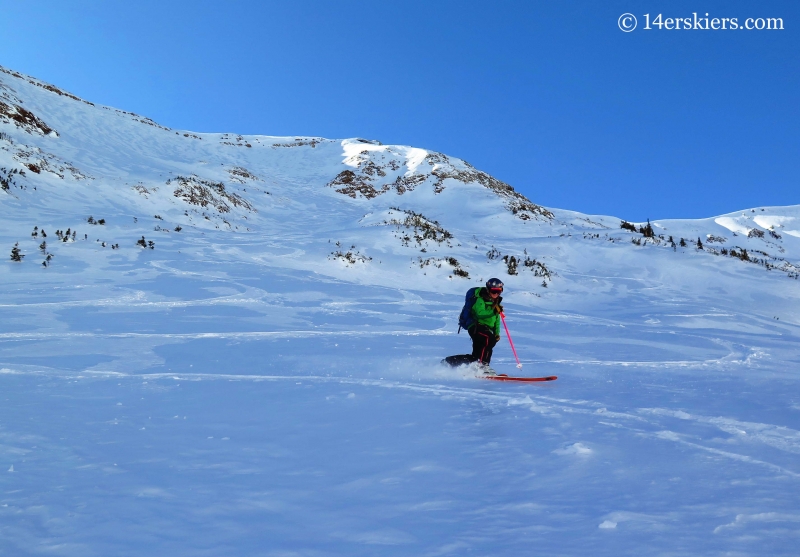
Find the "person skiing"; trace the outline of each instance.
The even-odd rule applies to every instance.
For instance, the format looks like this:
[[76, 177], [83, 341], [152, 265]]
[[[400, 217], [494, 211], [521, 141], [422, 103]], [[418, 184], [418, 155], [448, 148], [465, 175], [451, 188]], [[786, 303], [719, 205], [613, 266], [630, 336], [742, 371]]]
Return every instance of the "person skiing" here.
[[[500, 279], [493, 278], [487, 281], [485, 287], [475, 288], [473, 295], [474, 301], [469, 308], [468, 317], [465, 321], [468, 333], [472, 341], [473, 346], [472, 353], [447, 357], [444, 361], [453, 366], [476, 362], [483, 367], [488, 368], [491, 360], [493, 348], [500, 339], [500, 315], [503, 311], [502, 303], [502, 294], [504, 286]], [[466, 299], [471, 300], [469, 291]], [[467, 309], [468, 301], [463, 311]], [[461, 319], [460, 326], [464, 325]]]

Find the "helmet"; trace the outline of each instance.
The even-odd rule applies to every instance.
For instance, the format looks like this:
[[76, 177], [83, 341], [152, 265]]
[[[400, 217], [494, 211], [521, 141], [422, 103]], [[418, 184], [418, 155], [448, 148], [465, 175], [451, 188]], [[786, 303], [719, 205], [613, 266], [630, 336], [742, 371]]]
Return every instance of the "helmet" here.
[[490, 278], [486, 283], [486, 288], [491, 292], [496, 292], [501, 293], [504, 287], [503, 283], [500, 279], [496, 278]]

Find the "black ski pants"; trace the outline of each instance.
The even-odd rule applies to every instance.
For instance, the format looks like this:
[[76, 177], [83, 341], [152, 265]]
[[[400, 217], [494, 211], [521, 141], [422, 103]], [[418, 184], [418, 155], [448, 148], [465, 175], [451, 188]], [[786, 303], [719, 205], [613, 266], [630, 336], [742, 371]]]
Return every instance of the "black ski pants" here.
[[497, 342], [495, 334], [493, 330], [483, 324], [478, 324], [473, 327], [468, 328], [468, 332], [473, 342], [473, 349], [472, 353], [473, 361], [479, 361], [488, 364], [490, 363], [493, 349]]

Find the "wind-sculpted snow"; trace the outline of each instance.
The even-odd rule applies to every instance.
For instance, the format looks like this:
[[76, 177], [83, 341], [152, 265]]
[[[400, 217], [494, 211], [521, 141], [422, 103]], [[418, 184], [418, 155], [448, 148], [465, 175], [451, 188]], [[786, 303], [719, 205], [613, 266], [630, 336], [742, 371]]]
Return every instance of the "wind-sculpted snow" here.
[[[9, 122], [0, 122], [1, 236], [8, 258], [0, 267], [0, 479], [0, 553], [12, 555], [586, 555], [795, 555], [800, 520], [800, 404], [798, 393], [798, 207], [757, 208], [705, 220], [655, 220], [621, 229], [621, 219], [543, 208], [514, 195], [463, 161], [424, 149], [381, 145], [376, 141], [175, 132], [138, 116], [93, 105], [48, 84], [7, 71], [0, 72], [2, 88], [60, 135], [42, 135]], [[468, 335], [455, 333], [465, 290], [493, 276], [503, 278], [506, 318], [526, 375], [558, 375], [558, 381], [534, 385], [501, 384], [438, 364], [443, 356], [469, 351]], [[492, 363], [498, 370], [519, 373], [506, 339], [501, 340]], [[347, 170], [380, 195], [348, 194], [346, 179], [327, 187]], [[25, 257], [18, 263], [8, 257], [15, 243]]]

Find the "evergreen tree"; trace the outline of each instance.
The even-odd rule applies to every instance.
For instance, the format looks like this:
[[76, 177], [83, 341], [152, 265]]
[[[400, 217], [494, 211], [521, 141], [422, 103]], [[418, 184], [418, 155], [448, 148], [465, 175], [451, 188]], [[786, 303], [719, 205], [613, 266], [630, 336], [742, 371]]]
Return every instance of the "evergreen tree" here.
[[11, 251], [11, 260], [17, 262], [21, 262], [25, 255], [21, 254], [20, 250], [18, 246], [18, 241], [14, 246]]
[[507, 271], [509, 275], [517, 275], [518, 273], [517, 269], [518, 263], [517, 257], [506, 255], [503, 256], [503, 260], [507, 265]]

